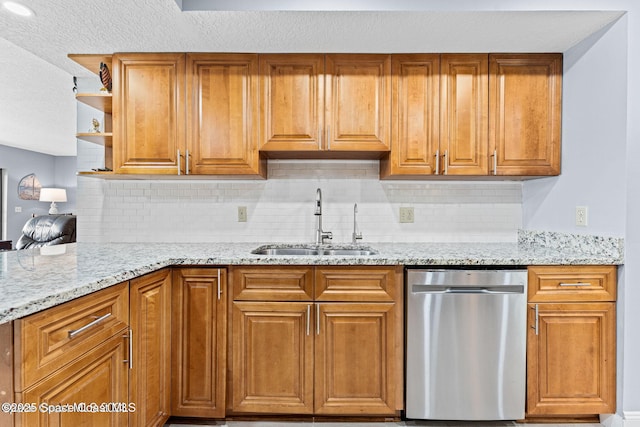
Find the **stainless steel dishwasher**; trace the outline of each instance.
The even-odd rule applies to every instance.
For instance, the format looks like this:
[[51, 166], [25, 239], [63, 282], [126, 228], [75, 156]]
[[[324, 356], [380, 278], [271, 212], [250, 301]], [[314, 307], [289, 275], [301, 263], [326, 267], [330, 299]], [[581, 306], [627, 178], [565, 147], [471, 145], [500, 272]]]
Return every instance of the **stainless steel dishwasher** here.
[[526, 301], [527, 273], [525, 269], [408, 269], [406, 274], [407, 316], [406, 333], [406, 417], [412, 419], [455, 420], [479, 421], [484, 420], [510, 420], [523, 419], [525, 409], [526, 345]]

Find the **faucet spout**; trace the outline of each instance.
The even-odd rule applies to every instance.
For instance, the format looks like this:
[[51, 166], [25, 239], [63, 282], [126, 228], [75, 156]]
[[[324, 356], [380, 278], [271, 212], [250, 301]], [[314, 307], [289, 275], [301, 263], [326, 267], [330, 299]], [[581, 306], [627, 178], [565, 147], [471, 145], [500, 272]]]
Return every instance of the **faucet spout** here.
[[322, 199], [321, 190], [319, 187], [316, 192], [316, 206], [315, 215], [320, 216], [318, 215], [322, 215]]
[[357, 244], [357, 241], [362, 239], [362, 233], [358, 231], [357, 230], [357, 224], [356, 215], [358, 211], [357, 207], [357, 203], [354, 204], [353, 225], [352, 242], [354, 245]]
[[321, 190], [319, 187], [316, 192], [316, 207], [314, 215], [316, 216], [317, 220], [317, 224], [315, 233], [316, 237], [316, 244], [320, 245], [324, 243], [325, 239], [332, 239], [332, 232], [323, 231], [322, 226], [322, 199]]

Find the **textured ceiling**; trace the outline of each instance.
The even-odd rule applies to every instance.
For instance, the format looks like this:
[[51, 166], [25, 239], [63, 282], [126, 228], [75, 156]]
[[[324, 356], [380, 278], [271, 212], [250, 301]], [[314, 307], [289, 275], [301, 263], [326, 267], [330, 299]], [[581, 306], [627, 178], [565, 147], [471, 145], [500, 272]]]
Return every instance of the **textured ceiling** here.
[[[621, 11], [492, 11], [470, 6], [465, 11], [447, 10], [466, 2], [444, 0], [428, 3], [439, 6], [436, 11], [338, 12], [182, 12], [174, 0], [111, 1], [107, 0], [23, 0], [37, 14], [28, 20], [0, 10], [0, 143], [56, 155], [75, 155], [75, 104], [71, 89], [71, 75], [90, 76], [89, 72], [67, 58], [68, 53], [108, 53], [128, 51], [301, 52], [563, 52], [620, 17]], [[503, 0], [485, 3], [507, 3]]]

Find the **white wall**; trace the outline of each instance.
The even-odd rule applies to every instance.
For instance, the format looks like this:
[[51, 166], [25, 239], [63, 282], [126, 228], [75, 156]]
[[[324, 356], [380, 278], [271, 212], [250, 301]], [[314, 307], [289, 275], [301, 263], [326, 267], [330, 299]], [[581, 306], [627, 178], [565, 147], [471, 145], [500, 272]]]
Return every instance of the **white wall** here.
[[[523, 219], [525, 228], [553, 230], [583, 234], [599, 234], [625, 236], [626, 201], [625, 180], [627, 85], [627, 19], [623, 18], [611, 27], [599, 32], [564, 54], [562, 137], [562, 176], [525, 182], [523, 189]], [[575, 226], [575, 206], [588, 206], [588, 227]]]
[[623, 375], [624, 375], [622, 397], [623, 410], [626, 416], [635, 420], [635, 426], [640, 427], [640, 358], [640, 312], [638, 308], [640, 301], [640, 227], [636, 220], [640, 217], [640, 169], [637, 164], [640, 157], [640, 12], [640, 4], [634, 1], [628, 1], [628, 42], [627, 121], [626, 182], [626, 229], [625, 234], [626, 262], [623, 274], [625, 286], [621, 294], [624, 319]]

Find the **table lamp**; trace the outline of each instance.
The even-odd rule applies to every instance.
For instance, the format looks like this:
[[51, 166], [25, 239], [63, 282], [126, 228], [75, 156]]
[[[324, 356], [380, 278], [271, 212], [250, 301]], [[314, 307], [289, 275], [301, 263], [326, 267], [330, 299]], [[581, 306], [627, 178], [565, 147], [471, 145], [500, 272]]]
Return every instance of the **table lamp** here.
[[48, 214], [58, 214], [58, 210], [56, 202], [67, 202], [66, 189], [60, 188], [41, 188], [39, 201], [51, 202], [50, 208]]

